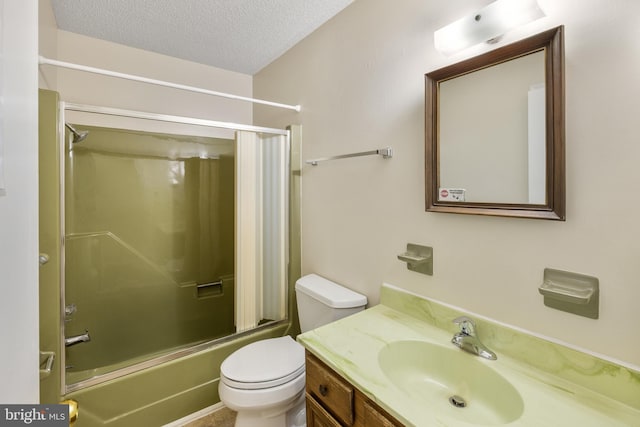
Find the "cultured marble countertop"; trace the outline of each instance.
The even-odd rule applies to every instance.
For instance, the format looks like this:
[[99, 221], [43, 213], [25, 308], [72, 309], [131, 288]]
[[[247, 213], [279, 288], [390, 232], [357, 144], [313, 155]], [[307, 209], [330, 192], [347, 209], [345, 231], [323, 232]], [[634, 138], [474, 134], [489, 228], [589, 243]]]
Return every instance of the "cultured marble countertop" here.
[[[632, 368], [620, 366], [539, 338], [527, 335], [457, 309], [405, 293], [395, 287], [384, 285], [381, 294], [381, 304], [298, 336], [299, 342], [362, 392], [407, 426], [450, 427], [462, 427], [474, 425], [494, 425], [540, 427], [589, 427], [640, 426], [640, 373]], [[416, 402], [415, 397], [393, 384], [378, 364], [378, 354], [388, 343], [406, 340], [424, 341], [456, 349], [450, 342], [456, 327], [450, 324], [452, 319], [462, 314], [469, 315], [478, 323], [478, 334], [485, 345], [497, 353], [499, 359], [490, 361], [468, 353], [468, 356], [490, 367], [511, 383], [521, 395], [524, 405], [521, 416], [510, 422], [477, 423], [464, 416], [465, 408], [455, 408], [447, 402]]]

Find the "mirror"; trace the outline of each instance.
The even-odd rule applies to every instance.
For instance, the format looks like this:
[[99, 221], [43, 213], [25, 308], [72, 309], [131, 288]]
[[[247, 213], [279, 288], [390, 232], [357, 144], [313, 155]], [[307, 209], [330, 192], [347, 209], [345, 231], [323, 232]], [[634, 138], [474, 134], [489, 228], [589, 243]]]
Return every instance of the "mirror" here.
[[526, 39], [426, 74], [426, 211], [565, 220], [564, 117], [564, 76], [563, 27], [558, 27]]

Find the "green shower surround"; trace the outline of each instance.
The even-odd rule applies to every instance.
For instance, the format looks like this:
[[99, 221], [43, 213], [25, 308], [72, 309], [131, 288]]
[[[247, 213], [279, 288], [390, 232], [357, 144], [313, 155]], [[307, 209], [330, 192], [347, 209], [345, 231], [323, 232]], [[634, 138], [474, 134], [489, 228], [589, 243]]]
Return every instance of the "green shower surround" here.
[[[234, 334], [234, 198], [235, 176], [234, 141], [229, 139], [194, 137], [76, 125], [77, 129], [90, 132], [86, 139], [66, 150], [65, 207], [65, 305], [74, 304], [78, 310], [65, 321], [65, 336], [73, 336], [89, 331], [92, 340], [66, 349], [67, 385], [107, 373], [167, 352]], [[197, 285], [222, 281], [219, 291], [204, 296], [199, 294]]]
[[[213, 343], [209, 348], [190, 355], [64, 395], [61, 390], [60, 352], [65, 350], [61, 348], [60, 289], [60, 255], [59, 251], [60, 231], [59, 144], [57, 140], [59, 98], [57, 92], [40, 90], [40, 251], [48, 253], [52, 260], [40, 269], [40, 349], [56, 351], [57, 355], [52, 374], [40, 382], [40, 403], [57, 403], [63, 399], [75, 399], [79, 404], [79, 418], [76, 427], [106, 427], [159, 426], [180, 418], [219, 402], [218, 387], [220, 363], [232, 352], [244, 345], [257, 340], [290, 334], [294, 336], [299, 332], [294, 287], [288, 286], [288, 322], [282, 322], [274, 326], [267, 326], [221, 343]], [[293, 284], [300, 276], [300, 210], [301, 126], [291, 126], [291, 160], [292, 172], [290, 180], [290, 228], [289, 237], [290, 255], [288, 271], [289, 284]]]
[[39, 252], [49, 255], [49, 262], [41, 266], [39, 270], [39, 337], [40, 351], [52, 351], [56, 354], [50, 375], [40, 381], [40, 401], [44, 403], [56, 403], [60, 402], [61, 376], [60, 345], [61, 341], [60, 312], [61, 291], [60, 287], [61, 261], [60, 235], [61, 231], [60, 198], [60, 158], [58, 137], [59, 99], [57, 92], [41, 90], [39, 96]]

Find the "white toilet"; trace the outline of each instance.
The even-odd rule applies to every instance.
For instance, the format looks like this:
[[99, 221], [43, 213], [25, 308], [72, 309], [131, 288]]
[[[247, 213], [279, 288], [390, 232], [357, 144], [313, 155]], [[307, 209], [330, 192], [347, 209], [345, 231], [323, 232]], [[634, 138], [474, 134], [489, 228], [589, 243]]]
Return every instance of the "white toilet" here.
[[[305, 382], [304, 348], [289, 336], [262, 340], [240, 348], [225, 359], [221, 366], [219, 393], [222, 403], [237, 412], [235, 427], [305, 427], [306, 422], [304, 394]], [[314, 274], [310, 274], [299, 279], [295, 286], [301, 331], [304, 332], [363, 310], [367, 302], [366, 296], [359, 294]]]

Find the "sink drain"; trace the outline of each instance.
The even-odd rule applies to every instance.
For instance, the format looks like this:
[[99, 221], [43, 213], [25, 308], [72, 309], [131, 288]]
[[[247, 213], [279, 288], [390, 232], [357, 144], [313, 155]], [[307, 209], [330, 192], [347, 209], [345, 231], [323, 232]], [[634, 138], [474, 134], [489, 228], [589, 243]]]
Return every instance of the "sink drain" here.
[[449, 402], [454, 406], [458, 408], [463, 408], [467, 406], [465, 399], [457, 395], [452, 395], [454, 396], [449, 397]]

